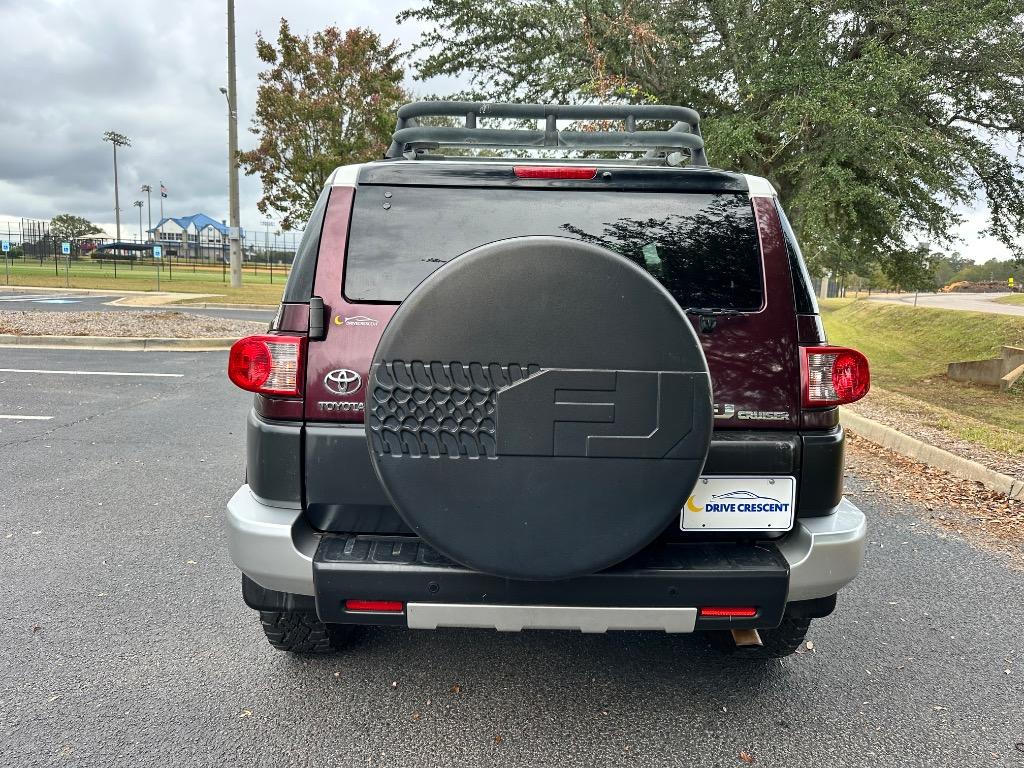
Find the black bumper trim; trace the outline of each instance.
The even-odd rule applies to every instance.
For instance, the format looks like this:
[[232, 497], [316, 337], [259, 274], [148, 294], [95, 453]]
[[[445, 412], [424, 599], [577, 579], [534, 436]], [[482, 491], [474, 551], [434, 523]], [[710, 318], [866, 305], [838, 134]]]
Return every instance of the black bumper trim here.
[[752, 619], [697, 618], [697, 630], [777, 626], [785, 609], [789, 578], [788, 564], [773, 543], [659, 543], [611, 569], [583, 577], [554, 581], [513, 580], [469, 570], [445, 558], [416, 537], [324, 535], [313, 562], [317, 612], [324, 622], [405, 625], [405, 615], [346, 611], [343, 604], [349, 599], [500, 605], [536, 605], [658, 607], [755, 606], [758, 612]]

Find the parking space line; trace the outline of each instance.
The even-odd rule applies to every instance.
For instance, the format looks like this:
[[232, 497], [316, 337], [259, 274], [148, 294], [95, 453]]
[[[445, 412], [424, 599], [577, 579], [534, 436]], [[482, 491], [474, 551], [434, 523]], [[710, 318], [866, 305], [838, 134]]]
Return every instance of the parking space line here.
[[50, 416], [24, 415], [6, 415], [0, 414], [0, 420], [50, 420], [54, 417]]
[[0, 368], [0, 373], [56, 374], [71, 375], [106, 376], [141, 377], [183, 378], [184, 374], [176, 373], [123, 372], [101, 371], [63, 370], [29, 369], [20, 369]]

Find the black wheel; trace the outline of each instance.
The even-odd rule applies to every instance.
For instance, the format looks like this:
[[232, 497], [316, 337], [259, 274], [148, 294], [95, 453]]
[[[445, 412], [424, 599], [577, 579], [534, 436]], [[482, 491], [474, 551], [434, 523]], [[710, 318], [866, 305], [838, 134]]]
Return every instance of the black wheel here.
[[786, 615], [777, 628], [759, 630], [763, 646], [736, 646], [730, 631], [708, 631], [708, 637], [712, 645], [721, 651], [733, 655], [756, 659], [768, 659], [781, 658], [791, 655], [803, 645], [811, 622], [811, 618], [793, 617]]
[[339, 651], [345, 646], [352, 628], [347, 626], [322, 623], [314, 613], [299, 611], [260, 611], [260, 618], [263, 629], [270, 644], [278, 650], [303, 654], [324, 654]]

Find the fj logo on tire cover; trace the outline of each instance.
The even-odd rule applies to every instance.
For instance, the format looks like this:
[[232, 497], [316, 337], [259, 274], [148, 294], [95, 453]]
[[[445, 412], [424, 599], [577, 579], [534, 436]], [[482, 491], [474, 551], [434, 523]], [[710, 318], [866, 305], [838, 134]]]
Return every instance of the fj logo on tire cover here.
[[497, 399], [497, 454], [504, 455], [664, 459], [692, 428], [693, 381], [690, 373], [668, 372], [582, 370], [543, 370], [538, 374], [499, 392]]
[[675, 372], [541, 369], [537, 366], [423, 363], [395, 361], [379, 364], [374, 372], [373, 409], [370, 420], [371, 438], [377, 455], [470, 458], [510, 456], [672, 459], [672, 451], [692, 430], [693, 375]]

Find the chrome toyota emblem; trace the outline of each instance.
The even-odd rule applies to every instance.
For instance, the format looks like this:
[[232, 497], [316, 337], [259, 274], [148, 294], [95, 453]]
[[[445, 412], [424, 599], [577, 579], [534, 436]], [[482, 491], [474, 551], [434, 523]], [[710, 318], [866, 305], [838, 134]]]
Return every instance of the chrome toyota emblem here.
[[328, 390], [338, 395], [348, 395], [354, 393], [360, 389], [362, 382], [360, 374], [354, 371], [347, 369], [337, 369], [329, 372], [324, 376], [323, 383]]

